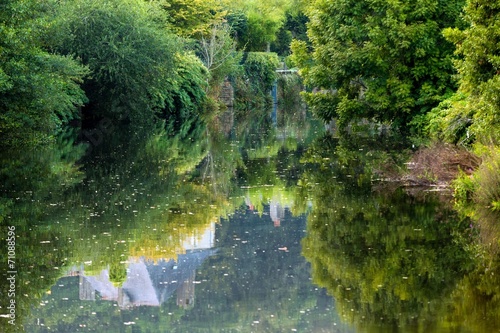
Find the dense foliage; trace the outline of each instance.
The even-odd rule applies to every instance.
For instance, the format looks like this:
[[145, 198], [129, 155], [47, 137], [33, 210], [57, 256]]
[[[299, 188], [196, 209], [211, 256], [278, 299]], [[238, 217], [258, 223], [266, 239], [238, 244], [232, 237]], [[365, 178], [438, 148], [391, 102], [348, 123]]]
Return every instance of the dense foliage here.
[[[59, 7], [58, 19], [53, 34], [58, 37], [53, 48], [64, 54], [74, 55], [90, 68], [92, 75], [85, 83], [84, 88], [90, 100], [88, 117], [108, 117], [112, 119], [120, 119], [129, 118], [131, 123], [145, 125], [153, 122], [155, 113], [167, 106], [167, 111], [172, 111], [172, 95], [181, 95], [178, 99], [184, 102], [182, 95], [194, 93], [185, 91], [185, 87], [182, 81], [191, 81], [202, 72], [201, 64], [188, 58], [175, 56], [182, 50], [175, 36], [162, 27], [163, 19], [158, 9], [146, 2], [134, 0], [119, 1], [115, 0], [100, 2], [83, 0], [76, 2], [70, 1]], [[194, 94], [202, 94], [199, 80], [188, 85], [198, 86], [201, 91]], [[178, 72], [189, 62], [189, 71]], [[178, 102], [177, 107], [181, 110], [186, 106]]]
[[[471, 326], [481, 332], [483, 314], [500, 322], [492, 309], [475, 307], [475, 300], [498, 309], [500, 178], [500, 111], [499, 0], [399, 0], [310, 0], [205, 0], [0, 0], [0, 223], [14, 223], [24, 238], [19, 240], [19, 264], [31, 268], [20, 273], [22, 297], [18, 314], [23, 317], [61, 273], [56, 270], [71, 263], [88, 262], [89, 273], [109, 267], [112, 281], [119, 286], [126, 274], [122, 255], [145, 256], [155, 259], [175, 256], [182, 248], [182, 239], [174, 237], [184, 232], [197, 233], [212, 221], [231, 213], [247, 199], [259, 215], [267, 203], [276, 199], [300, 213], [315, 207], [308, 219], [303, 253], [313, 265], [314, 281], [336, 297], [340, 311], [360, 328], [366, 328], [383, 316], [389, 326], [415, 328], [415, 316], [426, 318], [430, 327], [441, 325], [435, 322], [436, 298], [452, 295], [453, 316], [466, 316]], [[288, 102], [275, 106], [290, 109], [297, 103], [296, 89], [303, 81], [309, 90], [303, 94], [310, 108], [322, 121], [346, 127], [355, 124], [366, 133], [391, 126], [413, 135], [413, 144], [439, 139], [475, 149], [483, 164], [455, 181], [454, 203], [460, 218], [433, 200], [421, 200], [403, 193], [373, 194], [374, 171], [384, 161], [395, 159], [392, 153], [372, 149], [390, 140], [409, 146], [401, 137], [383, 137], [358, 147], [360, 136], [323, 137], [315, 141], [304, 155], [289, 152], [302, 149], [298, 139], [306, 112], [269, 114], [249, 109], [270, 101], [269, 91], [277, 81], [281, 85], [278, 94]], [[222, 85], [232, 83], [240, 110], [237, 129], [232, 129], [234, 113], [223, 119]], [[220, 271], [202, 273], [229, 294], [234, 288], [236, 303], [258, 305], [260, 298], [212, 276]], [[290, 274], [305, 275], [304, 265], [293, 267], [282, 261], [282, 273], [268, 272], [268, 280], [258, 286], [274, 291], [275, 280]], [[238, 279], [243, 280], [256, 269], [259, 258], [243, 251], [237, 255], [251, 263]], [[283, 64], [298, 65], [302, 77], [277, 75], [275, 70]], [[469, 256], [477, 229], [487, 251], [472, 250], [477, 258], [473, 268]], [[221, 242], [231, 243], [239, 227], [233, 224], [219, 234]], [[229, 322], [237, 325], [239, 314], [250, 318], [245, 309], [228, 309]], [[277, 233], [267, 239], [267, 246], [277, 247], [281, 237]], [[208, 315], [200, 308], [195, 323], [206, 323]], [[302, 284], [288, 290], [291, 296], [304, 292]], [[280, 262], [282, 253], [274, 251], [266, 259]], [[208, 290], [201, 294], [208, 298], [225, 298]], [[177, 312], [171, 323], [190, 320]], [[228, 136], [239, 133], [241, 141], [229, 143]], [[379, 124], [364, 128], [366, 118]], [[159, 246], [158, 229], [162, 230], [163, 246]], [[275, 310], [285, 314], [290, 310], [283, 306]], [[75, 132], [66, 129], [71, 122]]]
[[270, 102], [271, 97], [269, 93], [277, 77], [275, 70], [279, 64], [279, 59], [275, 53], [261, 52], [247, 52], [242, 59], [243, 75], [235, 79], [235, 92], [238, 108], [247, 109], [251, 106], [261, 105]]
[[446, 132], [447, 128], [455, 126], [469, 130], [467, 134], [484, 144], [493, 144], [498, 145], [500, 141], [499, 133], [500, 125], [500, 104], [498, 97], [500, 86], [499, 75], [500, 63], [498, 54], [500, 37], [500, 32], [498, 19], [500, 15], [498, 1], [476, 1], [468, 1], [464, 11], [464, 17], [468, 24], [467, 28], [461, 30], [457, 28], [445, 30], [445, 36], [456, 45], [456, 54], [459, 56], [455, 62], [458, 71], [459, 89], [457, 93], [462, 98], [454, 98], [439, 115], [447, 120], [440, 130]]
[[[242, 51], [265, 51], [273, 41], [280, 45], [276, 52], [286, 54], [291, 35], [303, 35], [304, 20], [295, 22], [292, 18], [300, 16], [299, 6], [292, 0], [237, 2], [212, 0], [207, 1], [163, 0], [148, 1], [138, 0], [96, 0], [55, 1], [14, 0], [1, 2], [0, 28], [0, 93], [0, 135], [3, 145], [31, 145], [47, 140], [68, 123], [83, 119], [82, 128], [90, 128], [91, 135], [84, 134], [94, 144], [102, 141], [102, 134], [111, 134], [114, 128], [127, 124], [140, 128], [151, 129], [161, 122], [166, 123], [170, 129], [187, 131], [194, 121], [210, 119], [220, 109], [217, 105], [223, 82], [229, 78], [233, 81], [250, 79], [247, 94], [257, 94], [257, 101], [265, 101], [270, 85], [267, 77], [260, 81], [263, 72], [272, 72], [278, 65], [274, 54], [268, 57], [274, 61], [253, 63], [250, 70], [257, 70], [257, 75], [241, 69]], [[95, 135], [93, 128], [97, 128], [99, 139]]]
[[306, 98], [312, 108], [319, 117], [327, 121], [335, 117], [344, 125], [353, 119], [367, 118], [390, 123], [403, 128], [408, 127], [412, 120], [428, 111], [454, 90], [455, 86], [450, 78], [454, 72], [451, 59], [454, 50], [453, 45], [445, 40], [441, 32], [444, 28], [457, 26], [464, 0], [452, 1], [336, 1], [332, 2], [320, 0], [311, 3], [307, 11], [309, 18], [308, 33], [313, 47], [312, 58], [314, 62], [311, 67], [304, 58], [298, 57], [299, 65], [305, 69], [304, 74], [308, 85], [317, 88], [318, 92], [306, 94]]
[[42, 141], [52, 134], [66, 121], [74, 117], [79, 106], [86, 102], [85, 95], [80, 87], [83, 77], [88, 74], [88, 70], [71, 57], [52, 54], [44, 50], [42, 40], [36, 30], [44, 28], [47, 23], [43, 20], [44, 10], [43, 6], [34, 1], [0, 1], [0, 143], [9, 145], [30, 144]]

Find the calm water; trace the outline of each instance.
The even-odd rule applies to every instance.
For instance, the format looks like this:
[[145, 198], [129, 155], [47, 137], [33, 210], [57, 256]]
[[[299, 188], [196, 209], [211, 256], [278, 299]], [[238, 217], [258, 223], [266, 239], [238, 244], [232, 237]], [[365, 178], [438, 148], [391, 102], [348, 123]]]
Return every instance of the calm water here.
[[[307, 119], [304, 112], [280, 112], [275, 119], [257, 110], [247, 117], [228, 115], [208, 126], [195, 125], [180, 138], [161, 131], [146, 136], [138, 133], [107, 133], [99, 144], [78, 144], [73, 133], [66, 133], [56, 143], [34, 152], [9, 152], [2, 155], [0, 217], [5, 240], [10, 227], [15, 227], [16, 242], [13, 274], [9, 275], [7, 249], [2, 254], [2, 314], [10, 313], [6, 303], [15, 300], [15, 319], [1, 318], [0, 331], [51, 332], [492, 332], [500, 330], [499, 266], [475, 255], [475, 227], [452, 211], [449, 197], [421, 191], [412, 194], [377, 180], [377, 170], [400, 164], [405, 158], [389, 136], [356, 135], [341, 137], [323, 133], [323, 126]], [[6, 279], [14, 275], [15, 287]]]

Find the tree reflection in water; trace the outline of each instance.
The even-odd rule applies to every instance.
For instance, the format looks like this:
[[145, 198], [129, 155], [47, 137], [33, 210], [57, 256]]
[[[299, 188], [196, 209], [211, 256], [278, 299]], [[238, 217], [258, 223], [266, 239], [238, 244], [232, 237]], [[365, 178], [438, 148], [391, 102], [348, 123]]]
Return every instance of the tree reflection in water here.
[[[433, 195], [412, 196], [402, 191], [375, 190], [376, 171], [389, 162], [398, 166], [405, 158], [400, 147], [392, 148], [396, 139], [385, 136], [322, 136], [315, 139], [317, 125], [304, 125], [294, 122], [300, 114], [273, 124], [265, 112], [255, 112], [252, 119], [239, 118], [233, 131], [221, 133], [213, 126], [195, 126], [181, 136], [172, 136], [164, 130], [142, 136], [138, 134], [118, 134], [84, 156], [85, 147], [74, 143], [69, 135], [37, 152], [14, 152], [2, 158], [1, 224], [16, 226], [19, 273], [18, 330], [25, 319], [28, 331], [45, 331], [41, 323], [66, 332], [87, 324], [86, 329], [122, 330], [124, 323], [133, 323], [145, 331], [163, 327], [218, 332], [223, 327], [235, 331], [243, 323], [259, 322], [261, 329], [271, 332], [310, 327], [310, 322], [325, 332], [334, 321], [345, 331], [338, 317], [359, 331], [373, 332], [400, 331], [449, 331], [461, 328], [481, 332], [499, 327], [498, 303], [500, 266], [495, 256], [487, 254], [471, 259], [478, 252], [474, 240], [476, 236], [467, 219], [462, 219]], [[69, 288], [74, 288], [74, 277], [63, 277], [71, 267], [88, 277], [104, 276], [111, 292], [122, 290], [135, 292], [128, 278], [131, 272], [148, 271], [152, 284], [169, 281], [163, 271], [179, 269], [179, 279], [192, 282], [171, 298], [173, 291], [163, 286], [164, 297], [149, 298], [159, 307], [135, 307], [121, 312], [110, 302], [80, 303], [80, 295], [67, 295]], [[328, 298], [309, 283], [309, 266], [299, 255], [300, 251], [311, 264], [313, 282], [326, 289], [334, 298]], [[211, 287], [197, 288], [195, 301], [193, 270]], [[196, 265], [178, 266], [175, 259], [200, 256]], [[254, 309], [266, 300], [273, 302], [257, 314]], [[200, 247], [208, 229], [211, 235], [207, 247]], [[221, 252], [197, 253], [219, 247]], [[246, 235], [250, 224], [256, 229]]]
[[[303, 254], [312, 265], [313, 282], [326, 289], [336, 299], [339, 315], [362, 332], [448, 332], [465, 328], [478, 332], [498, 328], [498, 315], [494, 309], [498, 309], [498, 282], [494, 273], [484, 274], [488, 269], [474, 268], [479, 263], [472, 258], [476, 253], [474, 243], [476, 239], [469, 220], [461, 217], [435, 195], [428, 193], [415, 197], [402, 190], [378, 191], [372, 186], [373, 170], [391, 156], [367, 146], [346, 152], [341, 140], [330, 137], [324, 137], [312, 144], [307, 161], [311, 165], [301, 179], [307, 194], [313, 202], [313, 211], [308, 215], [307, 234], [302, 243]], [[498, 265], [494, 264], [490, 268], [496, 272]]]

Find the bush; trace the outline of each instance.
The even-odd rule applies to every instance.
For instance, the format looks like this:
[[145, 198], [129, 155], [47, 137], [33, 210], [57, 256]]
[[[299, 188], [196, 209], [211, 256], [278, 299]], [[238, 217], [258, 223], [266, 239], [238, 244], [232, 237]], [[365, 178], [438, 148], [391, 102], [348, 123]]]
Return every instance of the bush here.
[[431, 137], [431, 138], [455, 144], [463, 145], [467, 145], [471, 144], [474, 138], [473, 133], [469, 130], [472, 123], [473, 114], [467, 102], [467, 95], [457, 92], [446, 99], [424, 116], [426, 125], [423, 134]]
[[205, 112], [208, 106], [207, 100], [204, 88], [207, 84], [206, 80], [208, 73], [206, 68], [196, 56], [191, 54], [177, 54], [176, 57], [177, 66], [174, 77], [168, 80], [170, 87], [165, 99], [165, 106], [162, 112], [157, 114], [163, 119], [166, 119], [168, 124], [173, 128], [175, 132], [181, 131], [183, 135], [192, 129], [193, 124], [201, 119], [198, 117]]
[[33, 1], [2, 1], [0, 13], [0, 144], [4, 146], [29, 145], [44, 142], [53, 135], [65, 123], [78, 116], [77, 107], [82, 105], [87, 100], [80, 85], [88, 70], [70, 57], [65, 57], [47, 52], [39, 36], [43, 30], [41, 23], [47, 15], [40, 3]]
[[269, 99], [269, 94], [275, 81], [277, 78], [276, 69], [279, 65], [279, 59], [277, 54], [268, 52], [250, 52], [244, 55], [243, 61], [244, 75], [241, 80], [237, 80], [235, 91], [237, 95], [238, 102], [248, 105], [256, 104], [260, 104]]
[[474, 198], [474, 200], [479, 207], [483, 209], [485, 208], [489, 211], [494, 212], [500, 212], [500, 152], [497, 150], [492, 153], [482, 164], [474, 175], [474, 180], [476, 187]]
[[172, 82], [177, 79], [175, 54], [179, 51], [181, 44], [174, 35], [165, 29], [166, 22], [162, 11], [150, 2], [134, 0], [107, 0], [103, 1], [85, 0], [63, 1], [58, 6], [58, 24], [54, 24], [49, 41], [57, 51], [78, 57], [91, 71], [91, 78], [85, 82], [84, 89], [90, 100], [90, 104], [86, 111], [88, 117], [107, 117], [111, 119], [130, 119], [130, 122], [144, 125], [153, 121], [156, 110], [164, 107], [172, 89]]
[[500, 151], [498, 148], [493, 150], [484, 160], [472, 177], [463, 174], [454, 182], [455, 204], [456, 208], [462, 213], [473, 218], [480, 228], [481, 237], [485, 245], [492, 245], [495, 251], [500, 249], [499, 243], [500, 229]]
[[261, 92], [266, 93], [270, 91], [274, 82], [276, 79], [276, 69], [279, 65], [279, 59], [276, 53], [264, 52], [248, 52], [244, 63], [244, 67], [246, 75], [257, 89]]

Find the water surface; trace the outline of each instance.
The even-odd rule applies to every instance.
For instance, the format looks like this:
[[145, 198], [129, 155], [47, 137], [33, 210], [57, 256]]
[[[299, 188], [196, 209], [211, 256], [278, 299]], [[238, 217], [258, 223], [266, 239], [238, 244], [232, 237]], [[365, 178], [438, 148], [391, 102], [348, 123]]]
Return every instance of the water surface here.
[[[0, 202], [2, 225], [16, 227], [16, 321], [14, 326], [1, 318], [3, 331], [48, 332], [469, 332], [499, 331], [498, 300], [498, 266], [489, 262], [489, 274], [484, 274], [485, 262], [473, 257], [476, 232], [468, 220], [456, 215], [448, 197], [424, 191], [411, 192], [377, 181], [381, 169], [402, 165], [405, 145], [386, 134], [367, 128], [359, 135], [341, 136], [324, 133], [322, 124], [308, 120], [304, 111], [279, 112], [272, 119], [268, 112], [255, 111], [247, 117], [231, 115], [207, 126], [196, 125], [182, 137], [169, 135], [162, 130], [146, 135], [139, 133], [114, 133], [97, 145], [80, 144], [70, 132], [59, 138], [57, 143], [32, 152], [10, 152], [2, 157], [2, 198]], [[2, 293], [8, 289], [5, 278]]]

